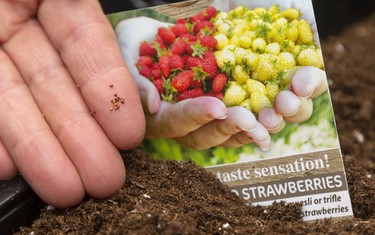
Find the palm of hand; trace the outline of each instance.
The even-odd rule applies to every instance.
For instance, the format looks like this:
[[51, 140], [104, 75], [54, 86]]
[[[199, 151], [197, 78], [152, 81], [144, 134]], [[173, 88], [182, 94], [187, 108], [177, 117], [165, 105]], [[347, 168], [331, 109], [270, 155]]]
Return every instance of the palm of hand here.
[[[0, 82], [0, 179], [8, 179], [20, 172], [39, 196], [48, 203], [57, 207], [68, 207], [79, 203], [86, 193], [99, 198], [107, 197], [117, 191], [123, 184], [125, 177], [125, 169], [117, 148], [130, 149], [140, 143], [144, 133], [144, 118], [135, 84], [129, 79], [122, 79], [130, 76], [121, 59], [112, 29], [101, 10], [99, 3], [95, 1], [1, 1], [0, 6], [1, 23], [0, 28], [0, 38], [2, 45], [0, 52], [2, 78]], [[126, 106], [113, 113], [109, 111], [111, 98], [116, 91], [127, 101]]]

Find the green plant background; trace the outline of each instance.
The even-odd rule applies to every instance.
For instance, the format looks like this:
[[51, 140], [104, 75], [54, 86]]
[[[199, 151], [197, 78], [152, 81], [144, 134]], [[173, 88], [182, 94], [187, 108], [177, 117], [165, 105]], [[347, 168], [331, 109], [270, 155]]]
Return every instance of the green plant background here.
[[[284, 129], [278, 133], [271, 135], [273, 145], [269, 152], [263, 152], [255, 144], [250, 144], [237, 148], [214, 147], [204, 150], [197, 150], [184, 147], [180, 145], [171, 139], [155, 138], [157, 139], [145, 139], [139, 148], [148, 152], [154, 159], [164, 159], [182, 161], [192, 160], [201, 166], [209, 166], [223, 164], [234, 163], [242, 161], [256, 160], [269, 157], [278, 157], [320, 150], [339, 146], [330, 95], [326, 92], [313, 100], [314, 108], [313, 114], [309, 120], [299, 124], [287, 123]], [[107, 16], [114, 29], [121, 20], [139, 16], [145, 16], [166, 22], [175, 23], [175, 19], [169, 17], [161, 14], [150, 8], [114, 13]]]

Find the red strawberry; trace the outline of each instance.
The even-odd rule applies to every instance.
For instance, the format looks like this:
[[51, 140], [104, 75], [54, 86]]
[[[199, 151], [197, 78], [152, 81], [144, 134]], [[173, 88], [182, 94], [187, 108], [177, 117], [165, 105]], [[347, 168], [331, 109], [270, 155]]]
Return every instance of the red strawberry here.
[[203, 53], [209, 49], [205, 47], [201, 44], [200, 40], [199, 40], [195, 42], [191, 42], [187, 44], [186, 50], [187, 54], [194, 56], [199, 56], [197, 57], [203, 58]]
[[143, 76], [149, 79], [152, 77], [152, 71], [151, 67], [147, 66], [141, 66], [139, 69], [139, 73]]
[[169, 59], [170, 69], [183, 69], [185, 67], [185, 63], [181, 56], [177, 55], [171, 55]]
[[202, 59], [198, 57], [188, 57], [186, 61], [186, 69], [189, 69], [193, 67], [199, 67], [197, 66], [201, 65], [202, 61]]
[[188, 34], [184, 34], [180, 36], [180, 39], [182, 39], [188, 42], [196, 41], [197, 40], [196, 36], [195, 36], [191, 34], [187, 33]]
[[154, 80], [157, 80], [162, 78], [161, 72], [159, 66], [158, 62], [157, 64], [156, 62], [151, 69], [152, 76]]
[[177, 92], [181, 93], [187, 90], [189, 87], [194, 78], [194, 72], [191, 70], [185, 70], [181, 72], [178, 75], [172, 79], [171, 83], [172, 87], [176, 89], [177, 91]]
[[193, 51], [193, 47], [195, 43], [195, 41], [189, 41], [186, 45], [186, 52], [188, 55], [192, 55]]
[[215, 92], [211, 91], [207, 93], [207, 95], [217, 98], [221, 100], [225, 97], [224, 96], [223, 92], [213, 93]]
[[163, 49], [163, 48], [167, 48], [167, 46], [161, 37], [162, 36], [157, 35], [153, 42], [154, 43], [158, 44], [155, 46], [157, 46]]
[[174, 33], [176, 37], [180, 36], [184, 34], [187, 34], [188, 33], [188, 29], [185, 23], [183, 24], [177, 24], [171, 27], [172, 32]]
[[161, 56], [159, 60], [159, 65], [162, 75], [164, 78], [168, 78], [170, 74], [170, 67], [169, 60], [169, 56], [163, 55], [165, 56]]
[[228, 79], [227, 75], [223, 73], [219, 73], [213, 78], [212, 85], [212, 92], [214, 93], [218, 93], [222, 91], [225, 87], [227, 83]]
[[152, 58], [149, 56], [140, 56], [138, 60], [136, 65], [138, 66], [136, 67], [141, 67], [146, 66], [151, 67], [153, 64]]
[[216, 59], [212, 51], [206, 51], [203, 57], [204, 57], [201, 63], [202, 69], [203, 71], [209, 74], [208, 78], [212, 78], [216, 75], [218, 71], [218, 67], [217, 64]]
[[199, 23], [197, 22], [203, 21], [205, 20], [204, 16], [202, 12], [199, 13], [195, 15], [190, 17], [189, 20], [194, 23]]
[[141, 43], [139, 49], [139, 55], [142, 56], [152, 56], [156, 55], [157, 52], [156, 51], [152, 46], [152, 45], [145, 41]]
[[203, 11], [203, 15], [205, 19], [205, 20], [209, 20], [214, 17], [216, 16], [217, 11], [215, 7], [214, 6], [210, 6], [208, 7]]
[[166, 44], [172, 44], [175, 40], [176, 36], [175, 35], [172, 31], [172, 30], [166, 27], [160, 27], [159, 29], [158, 27], [158, 31], [157, 33], [163, 40]]
[[202, 45], [211, 49], [215, 49], [215, 48], [217, 44], [217, 40], [212, 36], [206, 35], [208, 36], [202, 36], [200, 37], [200, 41]]
[[159, 80], [154, 80], [153, 83], [157, 89], [159, 93], [160, 94], [164, 94], [165, 91], [163, 85], [164, 81], [161, 79], [157, 79]]
[[177, 40], [172, 44], [171, 51], [172, 54], [181, 55], [183, 55], [185, 53], [186, 49], [186, 43], [183, 39], [179, 39]]
[[203, 86], [203, 82], [201, 81], [195, 80], [194, 79], [191, 83], [189, 88], [202, 88]]
[[[194, 28], [194, 32], [197, 34], [203, 30], [207, 30], [208, 28], [208, 30], [213, 32], [214, 28], [214, 26], [212, 22], [208, 21], [201, 21], [197, 23]], [[207, 29], [206, 28], [207, 26]]]
[[204, 95], [204, 91], [200, 88], [194, 88], [196, 89], [188, 90], [184, 91], [184, 92], [179, 95], [178, 95], [177, 99], [180, 101], [191, 98], [194, 98], [199, 97]]
[[179, 24], [186, 24], [186, 19], [182, 18], [178, 18], [180, 19], [177, 19], [176, 23]]

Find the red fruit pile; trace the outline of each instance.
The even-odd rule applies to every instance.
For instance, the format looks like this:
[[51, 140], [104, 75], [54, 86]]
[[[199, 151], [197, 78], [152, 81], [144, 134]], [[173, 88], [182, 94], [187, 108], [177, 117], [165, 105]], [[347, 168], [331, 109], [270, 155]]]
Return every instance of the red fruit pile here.
[[160, 94], [162, 99], [171, 102], [175, 102], [190, 98], [202, 96], [213, 96], [221, 99], [223, 96], [223, 91], [228, 79], [227, 75], [219, 71], [213, 51], [214, 52], [217, 42], [214, 37], [215, 29], [211, 20], [216, 16], [217, 12], [216, 7], [210, 6], [201, 12], [189, 18], [181, 18], [176, 21], [176, 24], [170, 27], [160, 27], [155, 38], [152, 42], [145, 41], [140, 44], [139, 51], [139, 59], [136, 64], [140, 74], [144, 76], [154, 83]]

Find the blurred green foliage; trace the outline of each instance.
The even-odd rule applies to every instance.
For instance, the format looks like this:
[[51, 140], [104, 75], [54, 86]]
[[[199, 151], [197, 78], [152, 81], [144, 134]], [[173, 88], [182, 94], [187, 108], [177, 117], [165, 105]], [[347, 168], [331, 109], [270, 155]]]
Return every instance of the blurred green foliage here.
[[[250, 144], [237, 148], [233, 148], [215, 147], [203, 150], [196, 150], [184, 147], [180, 145], [171, 139], [166, 139], [159, 138], [155, 139], [145, 139], [140, 148], [149, 153], [154, 159], [164, 159], [182, 161], [192, 160], [201, 166], [209, 166], [223, 164], [234, 163], [238, 161], [240, 153], [253, 154], [257, 146]], [[302, 123], [297, 124], [287, 123], [284, 129], [278, 133], [271, 136], [273, 141], [275, 141], [280, 138], [284, 139], [285, 144], [290, 144], [289, 138], [294, 132], [298, 131], [298, 127], [304, 125], [313, 126], [317, 126], [321, 121], [326, 120], [331, 124], [330, 127], [336, 132], [332, 107], [329, 94], [326, 92], [312, 101], [314, 102], [314, 112], [310, 119]]]

